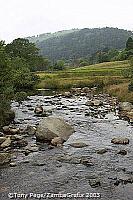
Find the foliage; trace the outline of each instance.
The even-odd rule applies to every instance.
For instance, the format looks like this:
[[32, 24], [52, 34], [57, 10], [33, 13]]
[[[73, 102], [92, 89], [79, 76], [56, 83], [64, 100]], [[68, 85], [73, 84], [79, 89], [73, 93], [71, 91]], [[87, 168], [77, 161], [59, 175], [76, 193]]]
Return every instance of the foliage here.
[[[24, 44], [24, 49], [22, 48], [20, 52], [19, 50], [20, 46], [23, 46], [19, 39], [19, 44], [17, 40], [16, 39], [15, 44], [11, 44], [6, 45], [2, 40], [0, 43], [0, 100], [1, 98], [0, 105], [0, 128], [5, 124], [9, 123], [13, 116], [12, 112], [10, 110], [10, 100], [15, 98], [16, 99], [20, 101], [20, 99], [24, 99], [27, 95], [26, 92], [31, 91], [35, 89], [35, 85], [39, 82], [38, 76], [30, 72], [30, 65], [28, 61], [24, 58], [24, 53], [29, 51], [26, 48], [27, 43]], [[22, 40], [23, 42], [26, 40]]]
[[126, 50], [129, 50], [127, 51], [132, 50], [133, 50], [133, 39], [130, 37], [129, 37], [126, 43]]
[[20, 103], [25, 100], [27, 99], [27, 93], [22, 91], [21, 92], [17, 92], [14, 97], [15, 100]]
[[64, 68], [65, 63], [64, 60], [58, 60], [53, 66], [53, 70], [63, 70]]
[[124, 48], [125, 46], [126, 40], [133, 34], [131, 33], [133, 32], [115, 28], [111, 28], [105, 27], [107, 28], [98, 28], [90, 29], [88, 28], [76, 30], [71, 31], [66, 34], [52, 34], [48, 35], [51, 37], [45, 37], [44, 35], [44, 40], [42, 35], [37, 37], [30, 38], [30, 42], [35, 42], [37, 46], [40, 50], [41, 55], [46, 56], [51, 60], [55, 62], [58, 60], [62, 59], [66, 61], [67, 60], [71, 63], [72, 61], [76, 59], [85, 58], [89, 59], [95, 53], [100, 51], [105, 52], [105, 50], [110, 49], [116, 49], [120, 50]]
[[131, 91], [133, 91], [133, 79], [128, 86], [128, 90]]
[[6, 45], [5, 50], [7, 54], [8, 54], [10, 58], [15, 58], [17, 57], [21, 59], [26, 62], [29, 66], [30, 70], [35, 71], [39, 69], [40, 71], [40, 68], [44, 70], [48, 64], [49, 63], [48, 59], [44, 58], [43, 57], [39, 55], [39, 50], [34, 43], [30, 43], [28, 39], [19, 38], [14, 40], [13, 41], [13, 42], [9, 44]]

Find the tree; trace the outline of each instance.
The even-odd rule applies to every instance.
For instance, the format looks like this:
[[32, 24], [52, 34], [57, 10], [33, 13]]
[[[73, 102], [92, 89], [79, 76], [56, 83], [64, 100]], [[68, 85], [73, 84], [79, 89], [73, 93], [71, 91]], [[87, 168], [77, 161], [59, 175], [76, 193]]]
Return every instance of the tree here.
[[53, 69], [58, 70], [63, 70], [64, 68], [65, 63], [64, 60], [59, 60], [54, 64]]
[[34, 71], [34, 68], [38, 66], [41, 60], [42, 63], [42, 61], [41, 57], [42, 58], [39, 54], [39, 50], [35, 45], [34, 43], [30, 43], [28, 39], [19, 38], [14, 40], [13, 41], [13, 42], [9, 44], [7, 44], [5, 48], [6, 52], [11, 58], [18, 57], [26, 61], [26, 62], [29, 66], [32, 71]]
[[29, 68], [29, 64], [25, 58], [24, 60], [23, 53], [18, 55], [17, 54], [13, 56], [11, 55], [12, 49], [10, 45], [10, 53], [8, 52], [7, 54], [7, 47], [3, 41], [1, 41], [0, 44], [0, 128], [4, 125], [10, 124], [10, 120], [12, 120], [14, 116], [14, 114], [10, 109], [10, 103], [11, 99], [17, 98], [20, 101], [21, 96], [24, 100], [24, 93], [26, 97], [28, 91], [33, 91], [35, 88], [36, 83], [38, 83], [38, 77], [32, 73], [31, 73]]
[[129, 37], [126, 43], [126, 50], [133, 50], [133, 39], [130, 37]]

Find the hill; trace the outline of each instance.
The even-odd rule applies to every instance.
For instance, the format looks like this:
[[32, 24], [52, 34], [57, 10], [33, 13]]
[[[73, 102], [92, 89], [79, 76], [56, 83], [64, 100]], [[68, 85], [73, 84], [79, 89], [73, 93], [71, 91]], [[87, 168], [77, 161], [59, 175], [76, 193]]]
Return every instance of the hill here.
[[125, 44], [128, 37], [132, 36], [133, 32], [121, 29], [115, 28], [111, 28], [108, 27], [104, 28], [95, 28], [91, 29], [87, 28], [81, 29], [74, 29], [66, 31], [61, 31], [54, 33], [49, 33], [38, 35], [37, 37], [33, 36], [34, 37], [29, 37], [30, 42], [35, 42], [38, 48], [39, 47], [40, 48], [40, 52], [43, 56], [47, 56], [50, 60], [55, 61], [60, 59], [71, 60], [79, 58], [87, 58], [89, 57], [98, 51], [108, 49], [115, 49], [113, 48], [120, 50], [124, 48], [125, 48]]

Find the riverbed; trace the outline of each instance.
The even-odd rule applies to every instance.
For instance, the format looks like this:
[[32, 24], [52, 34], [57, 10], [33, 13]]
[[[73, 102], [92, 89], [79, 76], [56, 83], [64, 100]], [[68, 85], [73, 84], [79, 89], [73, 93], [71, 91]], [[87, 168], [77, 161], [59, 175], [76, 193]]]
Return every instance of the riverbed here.
[[[42, 117], [35, 116], [34, 109], [37, 105], [41, 105], [50, 115], [62, 118], [67, 122], [74, 127], [75, 132], [63, 145], [63, 147], [52, 147], [46, 143], [36, 143], [36, 139], [34, 135], [24, 135], [30, 146], [35, 148], [33, 151], [27, 155], [24, 154], [24, 149], [14, 149], [12, 156], [12, 162], [16, 163], [16, 167], [5, 166], [7, 167], [1, 167], [1, 188], [2, 200], [9, 200], [8, 193], [29, 194], [31, 193], [38, 194], [52, 193], [57, 194], [59, 193], [64, 194], [68, 193], [75, 194], [78, 192], [82, 195], [77, 198], [73, 196], [71, 199], [97, 199], [108, 200], [133, 200], [133, 128], [131, 124], [119, 118], [118, 114], [112, 105], [113, 98], [106, 94], [99, 94], [94, 97], [97, 98], [104, 102], [103, 105], [95, 106], [90, 106], [86, 104], [90, 97], [73, 95], [72, 97], [68, 97], [60, 95], [47, 96], [37, 95], [28, 97], [28, 100], [24, 101], [20, 104], [17, 102], [12, 102], [12, 109], [16, 112], [15, 126], [23, 129], [27, 126], [37, 127]], [[115, 137], [125, 137], [129, 139], [129, 144], [125, 145], [121, 144], [114, 144], [110, 141]], [[74, 143], [85, 144], [84, 146], [74, 147]], [[38, 199], [35, 196], [27, 199]], [[127, 153], [124, 155], [119, 152], [124, 151]], [[64, 199], [56, 197], [53, 199]], [[93, 197], [88, 198], [89, 195]]]

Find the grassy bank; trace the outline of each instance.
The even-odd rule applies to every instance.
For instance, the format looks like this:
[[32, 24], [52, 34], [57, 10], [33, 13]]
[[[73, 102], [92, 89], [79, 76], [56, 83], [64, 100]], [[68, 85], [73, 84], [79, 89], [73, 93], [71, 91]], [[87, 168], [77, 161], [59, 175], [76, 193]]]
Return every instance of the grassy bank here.
[[40, 76], [41, 81], [38, 85], [38, 88], [45, 89], [58, 89], [62, 90], [65, 89], [69, 89], [73, 87], [96, 87], [101, 90], [102, 89], [105, 91], [109, 92], [110, 94], [118, 96], [121, 100], [125, 100], [127, 99], [132, 100], [132, 96], [133, 94], [128, 92], [128, 84], [130, 80], [129, 78], [126, 78], [126, 74], [128, 71], [129, 65], [128, 61], [118, 61], [114, 62], [110, 62], [97, 64], [84, 67], [70, 69], [62, 70], [64, 71], [49, 72], [51, 73], [45, 72], [40, 72], [36, 74]]

